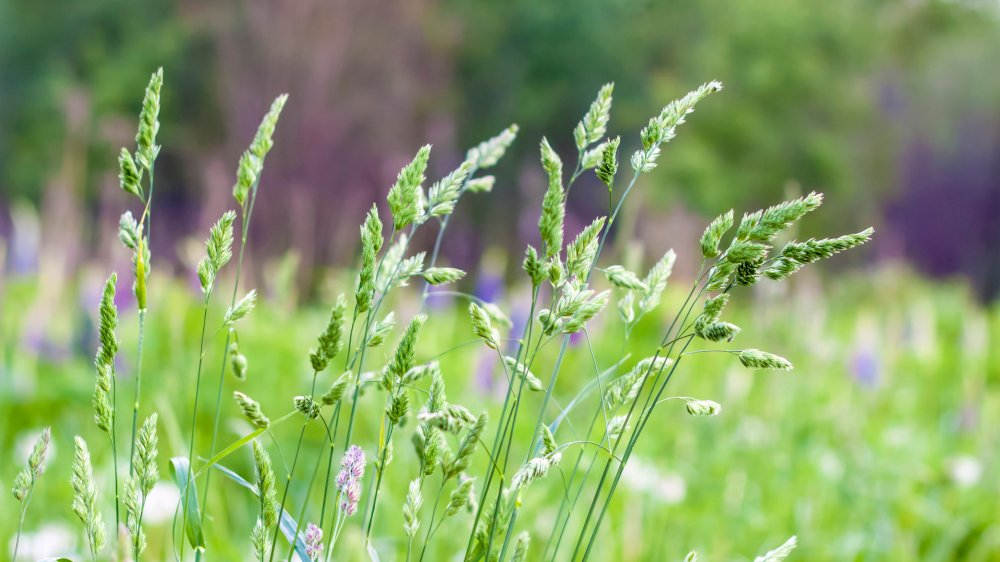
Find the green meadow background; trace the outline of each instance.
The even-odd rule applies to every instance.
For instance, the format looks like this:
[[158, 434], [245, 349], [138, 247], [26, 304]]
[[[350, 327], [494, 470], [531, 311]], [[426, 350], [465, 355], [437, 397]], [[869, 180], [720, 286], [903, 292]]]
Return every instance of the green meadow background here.
[[[41, 428], [53, 427], [53, 450], [26, 517], [21, 559], [85, 553], [69, 482], [73, 434], [90, 442], [107, 521], [112, 521], [110, 448], [92, 421], [96, 311], [103, 282], [112, 269], [119, 273], [120, 384], [131, 395], [137, 322], [126, 253], [116, 239], [117, 218], [131, 202], [117, 187], [117, 149], [131, 143], [143, 88], [151, 70], [165, 68], [145, 354], [142, 409], [159, 411], [162, 483], [150, 499], [148, 560], [173, 560], [169, 534], [178, 491], [169, 482], [166, 458], [186, 453], [202, 298], [193, 271], [210, 224], [228, 207], [237, 160], [274, 95], [291, 94], [264, 171], [242, 286], [258, 288], [262, 301], [238, 332], [250, 368], [246, 382], [224, 375], [221, 444], [250, 432], [229, 396], [237, 389], [257, 398], [273, 420], [291, 410], [291, 397], [309, 391], [309, 352], [338, 293], [352, 293], [358, 257], [357, 228], [371, 202], [382, 202], [398, 170], [425, 141], [434, 144], [429, 174], [433, 180], [459, 165], [465, 149], [516, 121], [521, 135], [497, 169], [494, 192], [462, 198], [442, 250], [443, 260], [470, 273], [457, 287], [493, 302], [523, 323], [530, 294], [518, 264], [525, 244], [538, 242], [535, 227], [545, 181], [536, 159], [543, 134], [570, 161], [573, 128], [603, 82], [616, 82], [610, 134], [622, 134], [626, 154], [638, 143], [637, 130], [668, 101], [713, 78], [727, 88], [701, 104], [665, 150], [658, 170], [641, 180], [601, 263], [649, 264], [670, 247], [680, 256], [661, 308], [641, 322], [627, 346], [613, 307], [588, 328], [599, 369], [650, 355], [694, 278], [700, 231], [718, 212], [750, 210], [816, 189], [827, 194], [825, 207], [805, 219], [799, 237], [834, 235], [876, 226], [873, 243], [784, 282], [736, 291], [729, 318], [744, 329], [737, 343], [781, 354], [797, 366], [792, 372], [749, 372], [726, 354], [693, 355], [673, 379], [669, 394], [712, 399], [724, 406], [720, 417], [691, 418], [678, 401], [661, 404], [644, 434], [602, 529], [595, 560], [680, 560], [691, 549], [707, 560], [749, 560], [797, 534], [796, 561], [1000, 561], [1000, 304], [1000, 72], [1000, 4], [984, 0], [843, 0], [839, 2], [684, 0], [475, 1], [408, 0], [245, 2], [0, 0], [0, 485], [8, 489]], [[464, 301], [436, 296], [418, 346], [417, 361], [439, 357], [452, 401], [497, 412], [503, 399], [503, 373], [472, 333]], [[256, 503], [243, 489], [219, 474], [213, 476], [208, 546], [214, 560], [245, 560]], [[374, 536], [384, 561], [403, 551], [400, 510], [416, 458], [407, 439], [399, 439], [383, 488]], [[557, 472], [528, 494], [519, 527], [530, 531], [538, 560], [577, 451], [572, 449]], [[596, 374], [587, 341], [576, 337], [555, 390], [562, 405]], [[574, 187], [566, 222], [571, 237], [603, 209], [606, 189], [589, 175]], [[222, 291], [210, 308], [204, 412], [214, 403], [224, 342]], [[446, 521], [427, 556], [450, 561], [466, 543], [468, 520]], [[6, 491], [0, 501], [0, 561], [11, 556], [18, 506]], [[357, 434], [374, 439], [383, 399], [373, 391], [363, 397]], [[337, 560], [366, 560], [357, 520], [346, 526]], [[273, 430], [283, 453], [274, 460], [280, 480], [299, 426], [289, 422]], [[406, 319], [418, 308], [420, 284], [393, 297], [397, 318]], [[305, 434], [307, 467], [325, 447], [318, 427]], [[249, 476], [253, 463], [248, 449], [225, 459], [227, 467]], [[213, 428], [205, 415], [197, 426], [197, 442], [207, 444]], [[534, 416], [517, 425], [515, 443], [530, 439]], [[571, 416], [566, 435], [585, 431], [589, 416]], [[299, 481], [290, 495], [293, 512], [310, 491]], [[555, 350], [546, 348], [541, 365], [551, 366]], [[392, 349], [377, 349], [372, 366]]]

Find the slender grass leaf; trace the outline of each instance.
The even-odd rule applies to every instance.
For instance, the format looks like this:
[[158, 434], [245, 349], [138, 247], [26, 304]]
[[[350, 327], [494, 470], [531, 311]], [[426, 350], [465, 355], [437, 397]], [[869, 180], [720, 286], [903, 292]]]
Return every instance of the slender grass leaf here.
[[[306, 545], [303, 533], [296, 533], [298, 526], [297, 522], [286, 510], [282, 510], [279, 524], [281, 532], [289, 543], [294, 543], [295, 552], [301, 560], [311, 560], [306, 551]], [[259, 499], [260, 493], [256, 485], [249, 482], [233, 471], [221, 465], [215, 464], [214, 468], [219, 471], [241, 486], [247, 489]]]
[[[200, 520], [198, 499], [196, 486], [192, 486], [188, 498], [183, 501], [187, 513], [185, 519], [185, 532], [192, 547], [196, 549], [204, 549], [205, 542]], [[188, 459], [184, 457], [172, 457], [170, 461], [170, 470], [175, 483], [184, 498], [189, 481], [194, 484], [195, 480], [191, 474]]]

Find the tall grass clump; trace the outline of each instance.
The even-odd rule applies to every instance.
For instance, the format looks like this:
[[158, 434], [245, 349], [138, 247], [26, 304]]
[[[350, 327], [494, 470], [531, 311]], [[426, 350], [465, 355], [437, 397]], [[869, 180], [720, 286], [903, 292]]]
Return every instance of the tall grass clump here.
[[[606, 84], [570, 135], [577, 154], [568, 161], [546, 137], [539, 141], [539, 161], [546, 181], [537, 223], [539, 244], [526, 246], [521, 264], [530, 295], [528, 319], [513, 335], [511, 316], [498, 305], [469, 294], [435, 287], [461, 282], [466, 272], [438, 262], [450, 220], [464, 196], [492, 191], [498, 180], [484, 173], [497, 164], [519, 134], [515, 124], [470, 149], [455, 169], [427, 185], [432, 148], [421, 146], [388, 189], [384, 209], [373, 204], [360, 223], [357, 275], [335, 300], [312, 345], [302, 345], [299, 366], [308, 383], [288, 393], [285, 411], [267, 412], [253, 396], [229, 387], [249, 377], [248, 351], [240, 346], [238, 326], [250, 321], [259, 295], [240, 288], [240, 275], [263, 168], [287, 95], [277, 96], [237, 166], [233, 198], [237, 211], [226, 211], [211, 228], [196, 272], [203, 297], [197, 363], [192, 365], [190, 407], [182, 451], [173, 451], [168, 466], [180, 492], [171, 539], [176, 559], [212, 557], [206, 537], [224, 531], [208, 514], [214, 472], [246, 490], [252, 501], [253, 525], [231, 540], [254, 560], [332, 560], [363, 551], [372, 559], [437, 560], [444, 550], [466, 561], [585, 560], [595, 558], [604, 523], [628, 462], [657, 409], [683, 406], [691, 416], [720, 416], [723, 406], [709, 397], [672, 396], [669, 383], [702, 353], [722, 354], [747, 369], [791, 370], [793, 364], [781, 356], [735, 342], [749, 340], [752, 326], [737, 326], [725, 317], [729, 302], [757, 283], [782, 281], [805, 266], [868, 242], [873, 229], [831, 238], [791, 241], [790, 228], [824, 202], [816, 192], [740, 216], [728, 209], [708, 224], [695, 249], [701, 264], [681, 306], [665, 314], [660, 307], [677, 255], [672, 248], [657, 248], [659, 258], [641, 269], [615, 264], [606, 249], [628, 199], [697, 106], [723, 87], [711, 81], [661, 108], [635, 136], [608, 136], [614, 87]], [[155, 73], [142, 103], [136, 152], [121, 151], [121, 186], [144, 206], [138, 222], [126, 211], [120, 226], [121, 239], [133, 253], [134, 294], [140, 313], [128, 474], [122, 485], [114, 473], [115, 522], [122, 502], [130, 555], [139, 561], [145, 545], [142, 521], [145, 502], [159, 474], [156, 412], [138, 429], [143, 319], [146, 313], [153, 168], [162, 72]], [[447, 382], [464, 373], [446, 373], [439, 359], [422, 351], [421, 341], [435, 326], [426, 302], [438, 292], [463, 299], [472, 344], [482, 345], [506, 380], [503, 399], [466, 406], [450, 400]], [[111, 274], [102, 297], [94, 408], [97, 427], [108, 435], [116, 459], [116, 278]], [[100, 559], [106, 538], [87, 444], [78, 436], [72, 483], [76, 494], [72, 508], [82, 522], [93, 559]], [[591, 334], [595, 318], [616, 315], [626, 350], [635, 326], [645, 317], [665, 318], [658, 343], [637, 356], [597, 357], [590, 339], [615, 337], [613, 332]], [[598, 178], [605, 210], [574, 236], [566, 232], [566, 207], [573, 185], [587, 172]], [[567, 394], [557, 382], [575, 353], [595, 369], [589, 381]], [[211, 322], [211, 300], [233, 255], [236, 259], [225, 314]], [[211, 330], [225, 335], [213, 388], [205, 378], [204, 365]], [[230, 443], [218, 443], [220, 422], [228, 416], [243, 416], [253, 429]], [[14, 491], [23, 512], [42, 463], [32, 461]], [[544, 534], [532, 537], [540, 522], [525, 523], [553, 496], [559, 505]], [[280, 444], [273, 429], [293, 420], [299, 431], [294, 444]], [[378, 536], [379, 522], [398, 511], [403, 519], [394, 536]], [[409, 284], [418, 285], [419, 306], [392, 308]], [[782, 560], [796, 544], [795, 537], [757, 560]], [[433, 230], [434, 244], [425, 250], [413, 244], [422, 230]], [[196, 442], [199, 420], [212, 428], [210, 442]], [[308, 434], [324, 442], [319, 452], [304, 446]], [[201, 408], [203, 391], [215, 391], [211, 409]], [[246, 475], [230, 467], [252, 462]], [[584, 346], [570, 347], [573, 337], [582, 338]]]

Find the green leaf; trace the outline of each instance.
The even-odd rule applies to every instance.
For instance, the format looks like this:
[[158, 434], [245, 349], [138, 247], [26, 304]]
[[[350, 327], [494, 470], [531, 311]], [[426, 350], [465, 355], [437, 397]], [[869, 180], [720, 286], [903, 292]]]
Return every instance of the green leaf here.
[[627, 354], [616, 363], [604, 371], [600, 373], [586, 384], [549, 425], [549, 428], [554, 434], [557, 430], [561, 423], [574, 408], [577, 405], [592, 392], [601, 385], [601, 381], [613, 373], [624, 363], [631, 357]]
[[[306, 553], [306, 545], [303, 533], [295, 534], [298, 527], [296, 520], [283, 508], [281, 515], [279, 525], [281, 531], [284, 536], [289, 542], [294, 544], [294, 549], [300, 560], [311, 560]], [[233, 471], [221, 465], [214, 465], [214, 468], [218, 470], [235, 482], [250, 491], [255, 497], [259, 498], [260, 494], [256, 485], [252, 484]]]
[[268, 429], [273, 427], [290, 418], [297, 413], [297, 410], [293, 410], [280, 418], [271, 422], [269, 426], [265, 428], [259, 428], [234, 442], [208, 460], [206, 464], [199, 469], [195, 474], [195, 480], [207, 470], [243, 446], [249, 443]]
[[[200, 512], [196, 486], [191, 486], [189, 499], [184, 500], [186, 512], [185, 523], [185, 532], [192, 547], [196, 549], [204, 549], [205, 542], [200, 519]], [[193, 484], [195, 480], [190, 473], [190, 467], [187, 457], [172, 457], [170, 461], [170, 470], [175, 483], [180, 491], [183, 499], [189, 482]]]

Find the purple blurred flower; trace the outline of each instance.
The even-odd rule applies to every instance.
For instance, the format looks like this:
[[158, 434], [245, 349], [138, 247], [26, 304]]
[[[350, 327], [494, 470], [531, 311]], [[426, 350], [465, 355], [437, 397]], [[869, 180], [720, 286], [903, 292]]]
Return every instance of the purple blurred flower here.
[[878, 385], [880, 378], [879, 360], [876, 354], [872, 349], [867, 348], [863, 348], [855, 351], [852, 361], [852, 373], [855, 379], [864, 386], [871, 387]]
[[478, 277], [474, 292], [476, 296], [488, 302], [493, 302], [499, 299], [503, 295], [504, 283], [502, 276], [492, 271], [482, 271]]
[[351, 445], [344, 455], [341, 462], [341, 469], [336, 480], [337, 488], [342, 495], [340, 508], [348, 517], [356, 512], [360, 498], [360, 481], [363, 477], [366, 460], [362, 449], [356, 445]]
[[433, 310], [449, 310], [454, 304], [454, 296], [451, 289], [444, 289], [438, 290], [430, 289], [427, 294], [427, 307]]
[[482, 349], [478, 354], [475, 372], [475, 378], [478, 386], [481, 391], [488, 394], [492, 393], [501, 397], [503, 393], [495, 375], [497, 363], [497, 359], [492, 350], [486, 349]]
[[340, 509], [346, 516], [350, 516], [356, 513], [360, 499], [360, 483], [356, 481], [350, 481], [345, 487], [341, 489], [342, 495], [342, 499], [340, 505]]
[[318, 561], [322, 555], [323, 547], [322, 539], [323, 535], [322, 529], [313, 523], [309, 523], [305, 533], [306, 553], [311, 562]]

